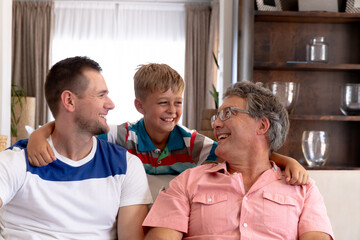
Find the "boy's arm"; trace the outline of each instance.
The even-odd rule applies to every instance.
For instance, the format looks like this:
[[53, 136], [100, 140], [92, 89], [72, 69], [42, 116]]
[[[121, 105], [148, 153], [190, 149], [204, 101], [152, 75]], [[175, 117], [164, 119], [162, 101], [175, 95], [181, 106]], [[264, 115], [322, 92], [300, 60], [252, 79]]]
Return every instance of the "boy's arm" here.
[[50, 136], [53, 131], [55, 126], [55, 122], [49, 122], [33, 132], [29, 137], [27, 149], [28, 158], [31, 165], [38, 166], [44, 166], [56, 160], [56, 158], [53, 151], [48, 142], [46, 139]]
[[296, 185], [300, 185], [307, 184], [309, 179], [308, 173], [307, 172], [305, 168], [296, 160], [290, 157], [289, 157], [273, 152], [270, 157], [270, 159], [274, 161], [278, 166], [284, 169], [285, 169], [286, 181], [290, 184]]

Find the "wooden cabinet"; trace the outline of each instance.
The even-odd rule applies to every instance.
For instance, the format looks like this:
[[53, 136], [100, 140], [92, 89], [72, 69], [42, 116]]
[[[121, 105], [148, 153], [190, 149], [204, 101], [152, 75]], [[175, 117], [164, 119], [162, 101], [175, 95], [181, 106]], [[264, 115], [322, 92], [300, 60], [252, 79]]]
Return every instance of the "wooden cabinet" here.
[[[299, 98], [294, 110], [290, 115], [291, 126], [287, 141], [278, 152], [295, 158], [306, 165], [301, 148], [301, 138], [303, 130], [324, 130], [329, 132], [331, 145], [330, 156], [326, 164], [327, 168], [360, 168], [360, 116], [345, 116], [339, 111], [340, 101], [340, 88], [343, 83], [360, 83], [360, 14], [319, 12], [301, 12], [291, 11], [273, 12], [255, 11], [254, 34], [254, 68], [253, 77], [254, 81], [268, 82], [275, 81], [292, 81], [300, 83], [300, 89]], [[323, 36], [328, 44], [329, 58], [328, 63], [323, 64], [307, 63], [288, 63], [288, 61], [299, 62], [306, 60], [306, 45], [310, 39], [319, 36]]]

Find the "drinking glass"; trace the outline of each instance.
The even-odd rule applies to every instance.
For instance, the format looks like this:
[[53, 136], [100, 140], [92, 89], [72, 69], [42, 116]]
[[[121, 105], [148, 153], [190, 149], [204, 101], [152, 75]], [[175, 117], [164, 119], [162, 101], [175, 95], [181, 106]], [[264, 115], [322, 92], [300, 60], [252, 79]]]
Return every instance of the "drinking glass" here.
[[290, 115], [293, 111], [297, 101], [299, 93], [300, 84], [295, 82], [270, 82], [264, 84], [265, 87], [270, 89], [273, 94], [278, 97], [279, 100], [284, 106], [287, 110]]
[[302, 149], [305, 159], [307, 163], [310, 167], [318, 167], [323, 166], [326, 162], [328, 158], [329, 154], [329, 137], [327, 132], [323, 131], [304, 131], [302, 137]]

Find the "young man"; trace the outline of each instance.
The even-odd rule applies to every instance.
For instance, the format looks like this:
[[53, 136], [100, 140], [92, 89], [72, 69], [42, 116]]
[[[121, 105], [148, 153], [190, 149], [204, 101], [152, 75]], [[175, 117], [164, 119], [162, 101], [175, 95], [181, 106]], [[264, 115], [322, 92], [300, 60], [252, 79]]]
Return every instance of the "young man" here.
[[319, 191], [311, 179], [309, 185], [294, 186], [287, 184], [285, 180], [285, 174], [268, 158], [270, 153], [280, 148], [285, 141], [289, 126], [287, 111], [269, 90], [250, 82], [239, 82], [227, 89], [224, 102], [220, 108], [218, 114], [213, 117], [212, 124], [218, 144], [215, 153], [224, 162], [220, 164], [210, 164], [186, 170], [170, 182], [170, 188], [160, 193], [145, 220], [143, 226], [151, 228], [147, 235], [145, 240], [216, 239], [301, 239], [330, 239], [333, 235], [331, 225], [327, 215], [325, 205]]
[[[217, 143], [211, 139], [200, 134], [194, 130], [190, 130], [185, 127], [178, 124], [182, 113], [182, 96], [184, 89], [184, 82], [181, 76], [173, 69], [165, 64], [159, 64], [152, 63], [140, 66], [134, 77], [135, 99], [134, 103], [136, 108], [144, 117], [136, 123], [126, 123], [116, 126], [110, 126], [110, 130], [108, 134], [100, 137], [126, 148], [129, 152], [138, 156], [144, 165], [145, 169], [148, 174], [178, 174], [189, 168], [200, 165], [205, 161], [214, 161], [218, 158], [214, 153]], [[51, 133], [51, 123], [49, 127], [41, 128], [31, 135], [28, 148], [29, 155], [34, 164], [40, 166], [52, 161], [50, 155], [52, 155], [50, 147], [46, 147], [45, 137]], [[282, 167], [286, 167], [287, 181], [292, 184], [302, 184], [307, 183], [308, 176], [304, 168], [294, 159], [277, 154], [273, 154], [272, 159]], [[40, 134], [38, 131], [44, 131]]]
[[54, 128], [50, 136], [47, 140], [57, 160], [46, 166], [37, 168], [30, 165], [26, 156], [26, 150], [15, 147], [0, 153], [0, 236], [7, 239], [143, 239], [143, 232], [141, 224], [147, 213], [148, 204], [152, 202], [145, 172], [140, 160], [126, 151], [126, 149], [98, 139], [93, 136], [108, 132], [109, 128], [106, 122], [106, 114], [115, 107], [108, 95], [108, 90], [99, 65], [95, 62], [85, 57], [75, 57], [63, 60], [54, 65], [47, 76], [45, 87], [45, 94], [47, 102], [55, 118]]

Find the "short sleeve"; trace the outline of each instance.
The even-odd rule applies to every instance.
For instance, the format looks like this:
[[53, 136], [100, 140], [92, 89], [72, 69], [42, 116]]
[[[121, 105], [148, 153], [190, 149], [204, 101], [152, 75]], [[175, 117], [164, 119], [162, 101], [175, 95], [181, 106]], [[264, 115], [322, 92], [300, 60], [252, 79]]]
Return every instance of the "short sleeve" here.
[[121, 196], [120, 207], [141, 204], [150, 204], [153, 202], [148, 183], [147, 177], [143, 166], [139, 158], [127, 152], [126, 154], [127, 158], [127, 169], [125, 178], [122, 184], [121, 191]]
[[117, 129], [117, 125], [109, 125], [109, 132], [105, 134], [103, 134], [98, 136], [99, 139], [103, 139], [111, 143], [116, 143]]
[[299, 224], [299, 236], [307, 232], [314, 231], [318, 231], [326, 233], [330, 235], [334, 240], [334, 237], [330, 221], [328, 217], [326, 207], [321, 194], [319, 190], [312, 179], [310, 179], [310, 183], [306, 186], [307, 188], [303, 211], [300, 217]]
[[195, 137], [194, 141], [190, 141], [194, 144], [191, 148], [192, 150], [192, 156], [196, 164], [199, 165], [206, 161], [214, 162], [217, 160], [217, 156], [215, 154], [215, 149], [217, 146], [217, 142], [197, 132], [192, 134], [192, 138]]
[[24, 183], [26, 175], [26, 170], [25, 151], [15, 147], [14, 146], [13, 150], [7, 150], [0, 152], [0, 197], [3, 203], [3, 206], [7, 204], [15, 195]]
[[181, 232], [188, 233], [188, 226], [190, 210], [190, 206], [188, 196], [185, 185], [187, 177], [188, 171], [185, 171], [171, 181], [168, 189], [161, 192], [158, 196], [156, 200], [149, 213], [143, 222], [143, 226], [150, 227], [160, 227], [173, 229]]

